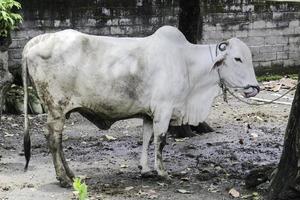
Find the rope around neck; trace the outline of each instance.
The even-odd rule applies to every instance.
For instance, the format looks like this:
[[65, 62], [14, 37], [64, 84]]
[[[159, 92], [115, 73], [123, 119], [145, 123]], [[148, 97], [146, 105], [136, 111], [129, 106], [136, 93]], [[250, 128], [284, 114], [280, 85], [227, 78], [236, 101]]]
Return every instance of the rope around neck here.
[[258, 106], [270, 104], [275, 103], [275, 101], [276, 101], [282, 98], [292, 91], [296, 89], [297, 85], [299, 85], [300, 83], [300, 81], [297, 82], [297, 84], [284, 93], [278, 97], [274, 99], [270, 100], [267, 102], [258, 103], [252, 102], [253, 103], [243, 100], [245, 99], [242, 99], [236, 95], [231, 91], [229, 89], [226, 85], [224, 81], [221, 78], [220, 80], [220, 87], [222, 88], [223, 94], [223, 98], [226, 103], [228, 103], [227, 98], [227, 92], [235, 98], [240, 101], [244, 103], [249, 105]]

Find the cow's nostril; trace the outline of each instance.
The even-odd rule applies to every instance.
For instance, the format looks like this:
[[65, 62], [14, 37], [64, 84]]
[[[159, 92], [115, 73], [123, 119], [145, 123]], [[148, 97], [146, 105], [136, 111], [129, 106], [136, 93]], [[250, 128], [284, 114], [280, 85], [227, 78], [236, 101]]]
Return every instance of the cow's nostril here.
[[252, 86], [257, 89], [258, 92], [260, 92], [260, 87], [258, 86]]

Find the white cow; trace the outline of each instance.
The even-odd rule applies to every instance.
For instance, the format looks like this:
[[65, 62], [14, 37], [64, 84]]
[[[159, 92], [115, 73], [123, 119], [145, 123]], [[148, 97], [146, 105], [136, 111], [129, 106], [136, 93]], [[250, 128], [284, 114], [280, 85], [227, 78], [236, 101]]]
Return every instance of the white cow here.
[[141, 161], [142, 173], [146, 173], [150, 170], [147, 164], [147, 151], [150, 138], [154, 133], [155, 157], [155, 169], [160, 176], [167, 177], [162, 160], [162, 151], [165, 144], [165, 136], [170, 122], [176, 125], [186, 124], [197, 125], [205, 120], [208, 114], [214, 98], [220, 93], [219, 83], [221, 79], [228, 87], [244, 89], [246, 97], [254, 96], [260, 91], [255, 77], [250, 50], [243, 42], [238, 39], [234, 38], [216, 45], [196, 45], [189, 43], [178, 29], [168, 26], [164, 26], [156, 31], [153, 35], [143, 38], [118, 38], [88, 35], [72, 30], [67, 30], [55, 33], [41, 35], [28, 42], [23, 51], [23, 77], [25, 93], [25, 129], [24, 144], [27, 168], [30, 157], [30, 139], [28, 131], [27, 100], [27, 73], [31, 79], [41, 100], [48, 108], [48, 132], [46, 136], [52, 154], [57, 177], [62, 186], [71, 182], [74, 175], [68, 166], [63, 153], [62, 144], [62, 133], [65, 120], [73, 112], [78, 112], [102, 129], [108, 129], [112, 123], [118, 120], [136, 117], [144, 118], [144, 134]]

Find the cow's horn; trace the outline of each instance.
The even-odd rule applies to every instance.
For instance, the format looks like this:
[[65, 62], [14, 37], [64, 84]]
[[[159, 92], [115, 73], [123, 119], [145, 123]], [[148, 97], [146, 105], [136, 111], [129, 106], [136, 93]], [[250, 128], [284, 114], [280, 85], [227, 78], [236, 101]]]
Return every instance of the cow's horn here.
[[221, 42], [218, 46], [219, 50], [221, 51], [225, 51], [228, 44], [227, 40], [226, 42]]

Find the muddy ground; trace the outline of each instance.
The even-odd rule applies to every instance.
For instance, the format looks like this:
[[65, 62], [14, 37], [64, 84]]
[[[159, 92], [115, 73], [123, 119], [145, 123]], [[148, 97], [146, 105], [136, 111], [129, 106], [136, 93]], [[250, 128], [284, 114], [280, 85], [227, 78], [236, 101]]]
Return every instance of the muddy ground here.
[[[263, 199], [268, 183], [262, 185], [255, 189], [246, 190], [244, 178], [252, 168], [269, 164], [274, 165], [278, 162], [282, 148], [284, 133], [290, 109], [290, 105], [280, 105], [276, 104], [260, 106], [249, 106], [229, 97], [229, 104], [225, 104], [221, 97], [217, 98], [207, 121], [216, 131], [189, 138], [178, 140], [170, 136], [167, 140], [168, 144], [164, 150], [164, 161], [167, 169], [172, 177], [171, 181], [160, 180], [154, 177], [150, 178], [141, 178], [138, 166], [141, 151], [142, 121], [138, 119], [134, 119], [118, 122], [108, 131], [99, 130], [78, 114], [73, 114], [67, 122], [64, 133], [63, 143], [66, 157], [71, 167], [77, 175], [82, 175], [88, 185], [90, 199], [107, 199], [111, 200], [132, 199], [166, 199], [213, 200], [232, 199], [228, 192], [232, 187], [240, 193], [240, 197], [235, 199]], [[29, 171], [23, 173], [24, 159], [21, 152], [22, 144], [23, 116], [4, 115], [1, 126], [0, 139], [0, 199], [23, 200], [74, 199], [72, 189], [60, 188], [56, 179], [51, 156], [48, 151], [43, 133], [46, 115], [31, 116], [31, 126], [33, 151]], [[272, 99], [277, 97], [278, 93], [263, 91], [257, 97]], [[153, 166], [153, 146], [150, 150], [150, 165]], [[287, 98], [280, 100], [291, 102], [293, 97], [293, 92]], [[107, 140], [106, 135], [113, 136], [117, 140]], [[257, 193], [253, 198], [253, 192]], [[280, 93], [286, 91], [281, 89]]]

